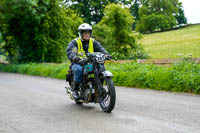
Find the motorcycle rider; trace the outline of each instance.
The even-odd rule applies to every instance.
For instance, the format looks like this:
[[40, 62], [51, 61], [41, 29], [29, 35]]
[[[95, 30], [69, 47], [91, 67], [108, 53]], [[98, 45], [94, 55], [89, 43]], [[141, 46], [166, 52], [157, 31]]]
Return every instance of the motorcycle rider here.
[[108, 56], [110, 56], [102, 46], [99, 42], [92, 38], [91, 39], [92, 33], [92, 28], [89, 24], [85, 23], [83, 23], [78, 27], [78, 31], [79, 37], [78, 37], [70, 42], [67, 48], [67, 56], [68, 58], [71, 62], [71, 66], [72, 72], [74, 75], [74, 80], [75, 82], [72, 95], [76, 99], [80, 98], [79, 97], [78, 91], [79, 87], [79, 83], [80, 83], [82, 78], [83, 66], [85, 63], [85, 61], [80, 58], [86, 57], [86, 53], [100, 52]]

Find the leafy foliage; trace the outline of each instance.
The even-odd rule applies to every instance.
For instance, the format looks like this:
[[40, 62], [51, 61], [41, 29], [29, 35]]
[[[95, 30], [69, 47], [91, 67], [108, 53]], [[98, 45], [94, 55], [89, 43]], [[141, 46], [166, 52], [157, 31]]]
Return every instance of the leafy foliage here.
[[138, 20], [139, 22], [140, 17], [139, 19], [139, 9], [141, 5], [141, 4], [140, 0], [133, 0], [135, 1], [131, 3], [130, 10], [131, 13], [134, 18], [135, 22], [133, 24], [133, 28], [135, 31], [136, 24]]
[[[85, 22], [90, 23], [97, 23], [101, 20], [103, 16], [103, 12], [105, 7], [106, 6], [111, 3], [116, 3], [114, 4], [120, 3], [124, 3], [122, 4], [126, 5], [130, 3], [130, 1], [118, 0], [65, 0], [65, 2], [70, 8], [74, 10], [83, 18]], [[70, 3], [72, 4], [69, 4]]]
[[[61, 62], [66, 59], [65, 51], [69, 41], [70, 41], [77, 36], [77, 28], [83, 21], [80, 17], [82, 17], [88, 23], [93, 23], [101, 22], [95, 26], [95, 36], [116, 59], [128, 59], [147, 58], [147, 56], [144, 52], [143, 48], [136, 41], [141, 37], [136, 35], [132, 32], [132, 27], [134, 27], [137, 21], [137, 30], [141, 32], [145, 32], [147, 31], [152, 32], [156, 30], [164, 30], [174, 26], [177, 20], [179, 24], [187, 22], [186, 21], [181, 3], [177, 0], [132, 0], [134, 1], [128, 0], [127, 1], [121, 0], [95, 0], [97, 1], [89, 0], [65, 0], [65, 4], [60, 0], [0, 0], [0, 32], [2, 33], [2, 37], [5, 43], [1, 43], [0, 47], [4, 49], [0, 53], [8, 53], [8, 59], [13, 62]], [[108, 5], [109, 3], [121, 3], [122, 6], [116, 7]], [[121, 7], [129, 7], [132, 17], [127, 9]], [[75, 12], [81, 14], [78, 17]], [[104, 14], [103, 12], [106, 5], [107, 5]], [[67, 2], [69, 5], [65, 6]]]
[[[65, 50], [69, 41], [70, 41], [73, 36], [72, 29], [73, 22], [70, 17], [73, 16], [75, 18], [79, 18], [73, 13], [66, 15], [67, 11], [58, 0], [19, 0], [21, 1], [15, 0], [7, 0], [3, 5], [1, 12], [4, 15], [1, 15], [1, 29], [3, 37], [6, 42], [4, 48], [8, 51], [9, 55], [9, 59], [12, 61], [21, 62], [62, 62], [65, 57]], [[81, 19], [77, 19], [77, 23], [81, 23], [82, 21]]]
[[152, 32], [158, 29], [161, 29], [162, 31], [166, 29], [171, 28], [175, 25], [176, 25], [176, 21], [174, 17], [172, 16], [168, 16], [161, 14], [154, 13], [150, 15], [146, 15], [142, 17], [141, 18], [139, 24], [137, 24], [136, 30], [143, 33], [147, 31]]
[[[170, 67], [166, 67], [147, 64], [139, 64], [132, 62], [133, 63], [124, 64], [120, 64], [112, 63], [106, 64], [106, 68], [114, 74], [113, 80], [114, 80], [115, 85], [132, 87], [143, 88], [149, 88], [157, 90], [173, 91], [178, 92], [186, 92], [200, 94], [200, 65], [188, 62], [181, 63], [179, 64], [175, 64]], [[25, 74], [41, 76], [48, 77], [63, 79], [65, 79], [65, 76], [70, 64], [69, 62], [66, 64], [21, 64], [15, 65], [17, 64], [1, 65], [0, 63], [0, 71], [13, 72]]]
[[24, 74], [38, 76], [49, 77], [53, 78], [64, 79], [68, 69], [69, 68], [65, 66], [67, 66], [70, 64], [42, 64], [31, 63], [27, 64], [11, 64], [4, 66], [0, 64], [0, 71], [11, 72]]
[[184, 13], [184, 10], [181, 4], [177, 5], [179, 6], [178, 9], [179, 7], [178, 12], [175, 16], [178, 23], [178, 25], [185, 24], [187, 24], [187, 20]]
[[3, 43], [2, 45], [3, 41], [2, 36], [0, 32], [0, 55], [4, 54], [3, 53], [3, 49], [2, 47]]
[[125, 64], [121, 65], [115, 64], [110, 64], [108, 67], [113, 73], [115, 75], [113, 79], [116, 85], [133, 87], [144, 88], [149, 88], [159, 90], [173, 91], [180, 92], [188, 92], [193, 93], [200, 94], [200, 81], [199, 83], [200, 78], [199, 74], [200, 70], [200, 64], [188, 63], [175, 64], [170, 67], [165, 67], [153, 65], [142, 65], [134, 63], [130, 63], [132, 64]]
[[[154, 30], [159, 30], [163, 31], [164, 30], [174, 28], [172, 27], [176, 25], [176, 18], [180, 17], [180, 16], [184, 17], [182, 12], [182, 14], [179, 13], [179, 12], [181, 8], [181, 3], [177, 0], [141, 0], [142, 4], [142, 6], [139, 10], [139, 17], [140, 19], [137, 24], [136, 29], [138, 31], [143, 33], [148, 31], [151, 32], [156, 31]], [[181, 17], [180, 19], [182, 19]], [[178, 17], [175, 17], [176, 16]]]
[[122, 6], [114, 4], [110, 4], [108, 5], [107, 5], [104, 12], [104, 16], [100, 22], [95, 26], [94, 35], [96, 39], [100, 41], [112, 56], [116, 59], [129, 59], [144, 58], [144, 55], [142, 47], [137, 43], [138, 38], [132, 31], [133, 18], [128, 9], [126, 9], [122, 8]]

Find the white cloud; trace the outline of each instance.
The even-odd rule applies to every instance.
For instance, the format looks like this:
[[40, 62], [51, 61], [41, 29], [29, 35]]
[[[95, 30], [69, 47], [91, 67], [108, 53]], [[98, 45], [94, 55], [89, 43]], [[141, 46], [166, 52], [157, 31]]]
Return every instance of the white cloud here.
[[185, 15], [188, 20], [188, 23], [200, 23], [200, 0], [180, 0], [182, 3], [184, 9]]

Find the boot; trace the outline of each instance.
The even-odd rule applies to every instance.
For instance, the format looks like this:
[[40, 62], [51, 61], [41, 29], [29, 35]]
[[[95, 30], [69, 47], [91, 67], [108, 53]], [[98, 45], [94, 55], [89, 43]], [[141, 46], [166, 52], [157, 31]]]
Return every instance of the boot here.
[[75, 82], [74, 89], [73, 93], [72, 94], [75, 100], [78, 100], [79, 98], [78, 90], [79, 88], [79, 82]]

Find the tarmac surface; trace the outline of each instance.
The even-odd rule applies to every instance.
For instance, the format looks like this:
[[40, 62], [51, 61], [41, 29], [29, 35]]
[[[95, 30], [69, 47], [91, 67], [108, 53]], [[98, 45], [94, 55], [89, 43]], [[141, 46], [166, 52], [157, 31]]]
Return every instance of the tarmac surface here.
[[116, 87], [116, 104], [114, 110], [110, 113], [104, 113], [98, 104], [91, 103], [89, 104], [77, 105], [74, 101], [70, 100], [69, 95], [66, 95], [65, 88], [68, 84], [63, 80], [17, 74], [0, 72], [0, 133], [200, 133], [200, 96], [197, 96], [189, 94], [181, 94], [140, 89], [120, 87]]

